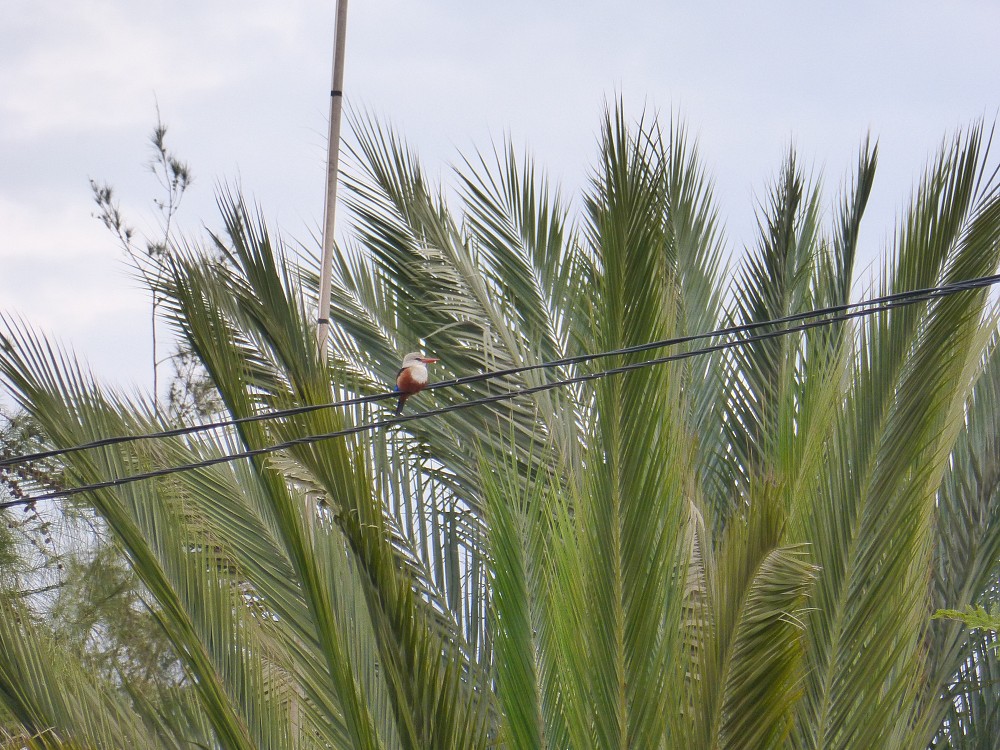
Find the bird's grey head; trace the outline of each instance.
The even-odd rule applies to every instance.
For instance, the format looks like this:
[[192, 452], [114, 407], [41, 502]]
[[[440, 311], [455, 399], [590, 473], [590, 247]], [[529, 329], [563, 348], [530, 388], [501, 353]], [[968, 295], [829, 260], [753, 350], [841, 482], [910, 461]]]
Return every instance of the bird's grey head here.
[[404, 368], [419, 364], [423, 364], [437, 362], [439, 359], [424, 356], [421, 352], [412, 352], [405, 355], [402, 362], [402, 367]]

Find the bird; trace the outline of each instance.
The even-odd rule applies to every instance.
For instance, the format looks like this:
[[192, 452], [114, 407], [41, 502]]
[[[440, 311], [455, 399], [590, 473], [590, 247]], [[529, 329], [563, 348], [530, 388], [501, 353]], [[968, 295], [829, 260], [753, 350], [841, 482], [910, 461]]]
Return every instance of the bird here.
[[419, 352], [413, 352], [407, 354], [403, 359], [401, 367], [397, 375], [394, 392], [400, 393], [399, 400], [395, 412], [395, 416], [401, 414], [404, 404], [407, 398], [423, 389], [428, 384], [428, 375], [427, 364], [438, 362], [439, 359], [425, 356]]

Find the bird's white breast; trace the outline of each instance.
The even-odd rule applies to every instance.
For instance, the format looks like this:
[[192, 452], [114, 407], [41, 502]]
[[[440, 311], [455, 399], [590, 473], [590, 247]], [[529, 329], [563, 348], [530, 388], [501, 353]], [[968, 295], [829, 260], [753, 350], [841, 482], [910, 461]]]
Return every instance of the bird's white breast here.
[[409, 366], [410, 377], [414, 384], [422, 386], [426, 385], [428, 381], [428, 371], [426, 366], [422, 362]]

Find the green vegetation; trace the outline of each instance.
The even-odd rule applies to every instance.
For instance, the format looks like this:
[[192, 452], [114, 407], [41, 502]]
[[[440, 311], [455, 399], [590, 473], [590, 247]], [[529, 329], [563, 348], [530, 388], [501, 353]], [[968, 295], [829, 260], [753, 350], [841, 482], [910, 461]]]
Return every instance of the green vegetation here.
[[[997, 634], [931, 616], [938, 611], [997, 606], [1000, 571], [1000, 361], [995, 304], [979, 289], [808, 331], [378, 430], [87, 493], [64, 504], [98, 526], [108, 544], [90, 557], [103, 573], [53, 621], [10, 580], [0, 595], [0, 726], [15, 747], [270, 748], [893, 748], [990, 746], [1000, 734]], [[55, 448], [186, 424], [205, 410], [225, 420], [386, 390], [404, 353], [418, 348], [442, 358], [435, 379], [546, 361], [775, 318], [849, 301], [859, 227], [876, 170], [876, 147], [864, 144], [852, 182], [830, 209], [789, 154], [761, 205], [759, 242], [729, 274], [710, 183], [682, 126], [629, 121], [619, 107], [607, 115], [592, 182], [574, 209], [509, 145], [457, 167], [453, 193], [431, 183], [398, 135], [369, 120], [356, 118], [345, 200], [353, 224], [335, 259], [330, 362], [318, 360], [313, 322], [318, 277], [312, 260], [297, 260], [238, 194], [219, 197], [224, 228], [205, 243], [172, 241], [157, 252], [133, 254], [156, 306], [177, 332], [200, 408], [169, 408], [96, 384], [74, 359], [16, 320], [6, 319], [0, 373], [42, 445]], [[994, 274], [1000, 261], [1000, 195], [981, 127], [947, 141], [916, 191], [868, 297]], [[332, 432], [386, 417], [393, 402], [378, 402], [63, 455], [35, 476], [10, 468], [4, 483], [32, 489], [71, 487]], [[635, 354], [421, 393], [406, 408], [424, 410], [644, 359]], [[136, 618], [132, 621], [91, 609], [116, 591]], [[83, 622], [95, 636], [81, 645], [52, 623]]]

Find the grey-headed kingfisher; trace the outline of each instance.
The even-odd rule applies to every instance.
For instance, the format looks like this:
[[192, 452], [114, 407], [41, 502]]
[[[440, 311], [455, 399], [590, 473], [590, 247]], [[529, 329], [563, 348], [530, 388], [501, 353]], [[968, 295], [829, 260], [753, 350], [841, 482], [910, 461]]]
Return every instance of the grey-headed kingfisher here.
[[397, 374], [395, 391], [400, 393], [399, 400], [395, 412], [396, 416], [401, 413], [405, 402], [408, 397], [420, 391], [427, 385], [429, 377], [426, 365], [432, 363], [439, 362], [437, 358], [427, 357], [417, 351], [406, 355], [402, 362], [401, 368]]

